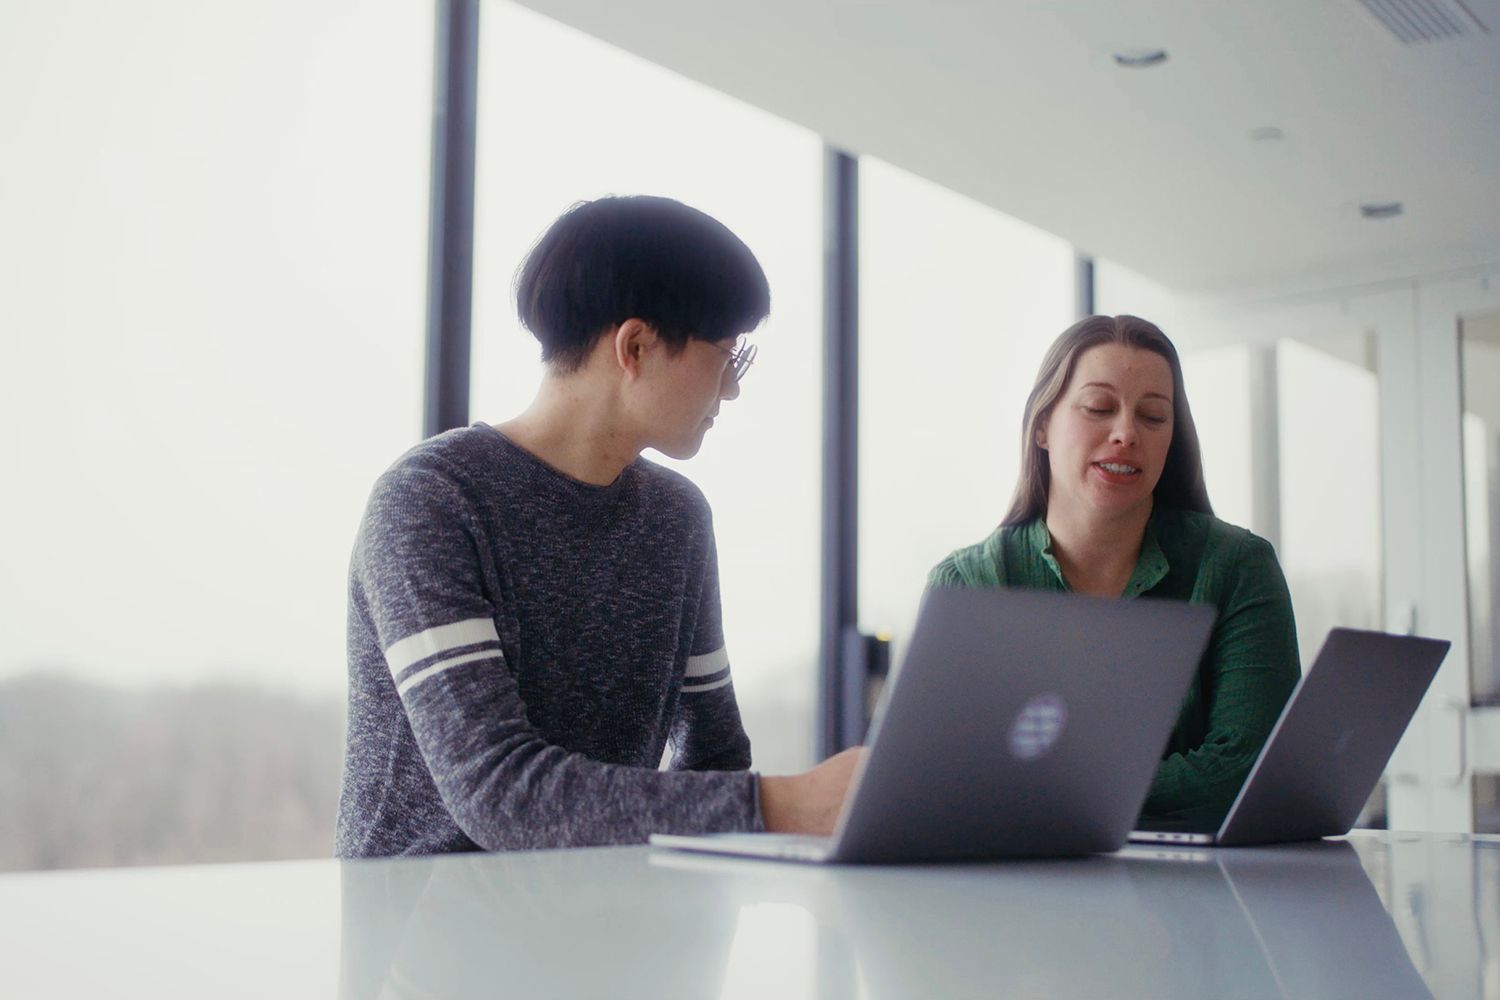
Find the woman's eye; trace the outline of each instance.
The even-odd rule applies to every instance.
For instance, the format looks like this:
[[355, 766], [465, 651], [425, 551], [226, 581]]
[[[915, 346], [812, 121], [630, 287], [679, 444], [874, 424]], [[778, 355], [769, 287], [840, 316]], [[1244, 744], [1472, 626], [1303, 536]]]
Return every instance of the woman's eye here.
[[1098, 407], [1085, 405], [1083, 408], [1087, 414], [1096, 416], [1105, 415], [1111, 412], [1107, 407]]
[[1149, 424], [1158, 425], [1164, 425], [1167, 421], [1167, 417], [1153, 414], [1143, 414], [1142, 419]]

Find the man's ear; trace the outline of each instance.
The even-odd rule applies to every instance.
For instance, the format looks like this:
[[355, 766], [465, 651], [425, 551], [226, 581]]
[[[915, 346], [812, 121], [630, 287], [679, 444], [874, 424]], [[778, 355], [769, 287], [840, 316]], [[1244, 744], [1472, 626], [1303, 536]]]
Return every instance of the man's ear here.
[[616, 363], [626, 372], [638, 377], [641, 372], [641, 363], [646, 354], [655, 347], [659, 339], [658, 334], [652, 326], [637, 318], [631, 318], [616, 326], [612, 335]]

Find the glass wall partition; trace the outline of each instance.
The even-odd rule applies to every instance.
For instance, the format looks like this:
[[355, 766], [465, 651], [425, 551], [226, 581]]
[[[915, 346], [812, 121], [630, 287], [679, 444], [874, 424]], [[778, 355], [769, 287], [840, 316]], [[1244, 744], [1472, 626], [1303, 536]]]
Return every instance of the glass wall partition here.
[[[1500, 612], [1500, 558], [1495, 557], [1500, 541], [1500, 313], [1487, 313], [1464, 318], [1460, 334], [1463, 398], [1463, 449], [1466, 558], [1471, 675], [1471, 700], [1477, 710], [1493, 713], [1500, 707]], [[1477, 832], [1500, 832], [1500, 779], [1492, 773], [1474, 776], [1474, 823]]]
[[1495, 612], [1500, 596], [1495, 574], [1500, 573], [1500, 559], [1495, 558], [1496, 545], [1500, 545], [1500, 314], [1467, 319], [1462, 326], [1463, 441], [1468, 585], [1473, 698], [1475, 705], [1500, 705], [1500, 644], [1495, 641], [1500, 618]]
[[1381, 538], [1379, 389], [1371, 338], [1360, 334], [1306, 341], [1282, 339], [1277, 346], [1281, 504], [1281, 558], [1293, 599], [1304, 668], [1311, 663], [1331, 627], [1339, 626], [1376, 630], [1383, 627]]
[[[1303, 670], [1313, 663], [1330, 629], [1337, 626], [1378, 630], [1385, 627], [1383, 604], [1384, 585], [1382, 552], [1380, 404], [1374, 338], [1362, 333], [1306, 340], [1281, 339], [1275, 347], [1280, 500], [1280, 556], [1293, 600]], [[1363, 827], [1388, 826], [1385, 779], [1376, 787], [1356, 824]]]
[[772, 771], [798, 770], [811, 762], [818, 658], [820, 444], [821, 440], [822, 144], [818, 136], [512, 3], [495, 0], [482, 8], [476, 198], [472, 419], [502, 422], [527, 407], [543, 374], [536, 342], [516, 320], [512, 276], [528, 250], [552, 220], [575, 202], [610, 194], [654, 193], [675, 198], [717, 217], [746, 241], [766, 269], [772, 288], [772, 317], [753, 335], [761, 350], [737, 400], [727, 404], [699, 455], [685, 463], [647, 456], [677, 468], [701, 486], [714, 508], [728, 647], [756, 768]]

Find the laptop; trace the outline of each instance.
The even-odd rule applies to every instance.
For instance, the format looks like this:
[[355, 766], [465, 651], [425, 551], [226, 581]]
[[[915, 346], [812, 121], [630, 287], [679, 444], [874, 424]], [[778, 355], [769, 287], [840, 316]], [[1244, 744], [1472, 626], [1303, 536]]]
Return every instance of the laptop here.
[[1139, 812], [1184, 695], [1207, 644], [1216, 613], [1210, 607], [1147, 599], [1120, 601], [1032, 590], [929, 590], [900, 669], [886, 686], [870, 733], [869, 748], [831, 838], [762, 833], [693, 836], [654, 834], [649, 841], [657, 847], [798, 861], [864, 863], [1073, 856], [1119, 849]]
[[1351, 829], [1451, 645], [1445, 640], [1336, 628], [1331, 631], [1316, 660], [1300, 680], [1227, 814], [1215, 829], [1196, 829], [1169, 822], [1142, 823], [1129, 837], [1136, 842], [1226, 846], [1291, 842], [1345, 834]]

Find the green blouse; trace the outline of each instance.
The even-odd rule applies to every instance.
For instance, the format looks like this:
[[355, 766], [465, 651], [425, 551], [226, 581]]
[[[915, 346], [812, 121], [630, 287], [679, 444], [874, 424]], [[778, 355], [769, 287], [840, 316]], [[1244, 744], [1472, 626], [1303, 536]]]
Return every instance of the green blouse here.
[[[1143, 815], [1215, 823], [1227, 812], [1301, 673], [1290, 595], [1272, 545], [1256, 535], [1205, 514], [1157, 508], [1148, 522], [1139, 558], [1122, 598], [1145, 596], [1214, 605], [1218, 616], [1205, 654], [1187, 694], [1144, 806]], [[1052, 553], [1050, 532], [1041, 518], [1022, 525], [1001, 527], [980, 543], [954, 552], [930, 573], [932, 587], [1023, 587], [1055, 591], [1070, 590]]]

